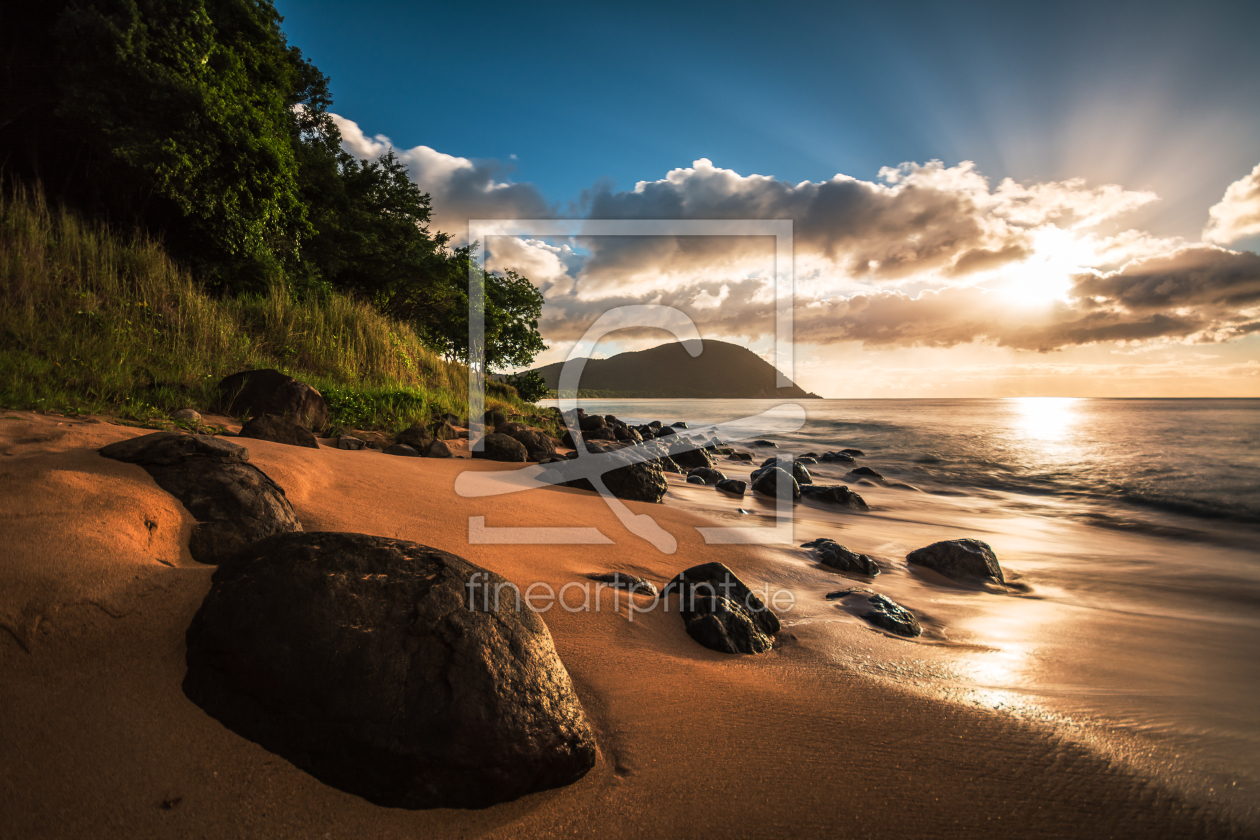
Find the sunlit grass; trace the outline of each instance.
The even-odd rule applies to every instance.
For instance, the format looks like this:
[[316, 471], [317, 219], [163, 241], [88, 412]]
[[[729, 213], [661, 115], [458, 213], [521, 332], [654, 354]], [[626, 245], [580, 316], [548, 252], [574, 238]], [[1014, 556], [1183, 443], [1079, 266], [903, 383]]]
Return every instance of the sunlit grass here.
[[[336, 427], [395, 429], [448, 412], [464, 417], [467, 412], [467, 367], [440, 357], [422, 344], [409, 326], [387, 318], [361, 302], [337, 293], [298, 300], [280, 285], [259, 296], [219, 299], [202, 292], [190, 275], [167, 256], [160, 244], [139, 236], [124, 238], [60, 209], [50, 208], [40, 193], [20, 190], [0, 197], [0, 406], [69, 414], [100, 413], [140, 422], [159, 420], [180, 409], [213, 410], [218, 380], [240, 370], [274, 367], [323, 391]], [[487, 395], [487, 406], [508, 413], [536, 411], [501, 385]]]

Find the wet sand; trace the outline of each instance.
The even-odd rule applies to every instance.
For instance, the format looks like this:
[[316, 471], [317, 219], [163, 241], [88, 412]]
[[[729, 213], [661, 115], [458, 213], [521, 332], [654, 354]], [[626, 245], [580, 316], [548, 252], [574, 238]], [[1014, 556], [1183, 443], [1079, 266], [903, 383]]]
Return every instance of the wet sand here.
[[[737, 658], [710, 652], [690, 640], [675, 612], [616, 612], [606, 591], [599, 611], [552, 609], [543, 616], [598, 736], [600, 761], [580, 783], [481, 811], [387, 809], [327, 787], [280, 758], [227, 730], [183, 696], [184, 632], [206, 592], [213, 569], [193, 562], [186, 549], [191, 517], [140, 468], [102, 458], [95, 449], [144, 430], [8, 411], [0, 422], [0, 490], [4, 551], [0, 569], [0, 756], [0, 837], [291, 837], [748, 836], [1119, 837], [1246, 836], [1249, 830], [1225, 822], [1217, 811], [1049, 727], [875, 678], [852, 663], [858, 654], [892, 662], [905, 645], [847, 619], [829, 624], [791, 614], [772, 654]], [[628, 504], [634, 512], [650, 514], [679, 541], [677, 553], [665, 556], [625, 530], [598, 497], [571, 489], [543, 489], [495, 499], [462, 499], [452, 488], [461, 470], [503, 470], [510, 465], [391, 457], [372, 452], [304, 449], [250, 440], [251, 460], [284, 488], [306, 530], [354, 531], [412, 540], [454, 552], [525, 587], [538, 580], [558, 589], [593, 572], [623, 570], [663, 583], [684, 567], [716, 559], [753, 584], [817, 586], [816, 569], [776, 548], [706, 545], [694, 526], [713, 524], [679, 505], [684, 488], [666, 505]], [[485, 516], [486, 526], [595, 526], [612, 540], [612, 545], [469, 545], [469, 516]]]

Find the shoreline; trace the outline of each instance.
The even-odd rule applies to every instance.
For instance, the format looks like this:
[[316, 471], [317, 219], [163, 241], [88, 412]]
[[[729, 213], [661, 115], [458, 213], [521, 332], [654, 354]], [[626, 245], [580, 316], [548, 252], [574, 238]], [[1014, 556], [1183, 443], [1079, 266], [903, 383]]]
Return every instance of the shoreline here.
[[[0, 744], [7, 759], [0, 790], [10, 804], [4, 833], [17, 836], [222, 834], [411, 836], [426, 832], [536, 836], [574, 829], [612, 836], [663, 836], [688, 831], [731, 836], [797, 836], [904, 833], [969, 836], [1242, 836], [1249, 829], [1225, 823], [1215, 807], [1192, 804], [1136, 774], [1028, 722], [912, 693], [831, 661], [825, 640], [837, 628], [789, 619], [774, 652], [756, 657], [728, 657], [695, 645], [673, 613], [549, 612], [543, 616], [596, 731], [601, 754], [595, 768], [576, 784], [481, 811], [404, 811], [377, 807], [322, 785], [276, 756], [226, 730], [182, 696], [183, 632], [205, 593], [212, 568], [192, 562], [186, 547], [192, 518], [139, 468], [106, 460], [94, 452], [101, 445], [149, 430], [23, 413], [0, 426], [0, 472], [10, 504], [11, 551], [3, 569], [3, 693], [11, 713]], [[519, 503], [457, 497], [451, 488], [458, 471], [510, 469], [502, 463], [412, 459], [332, 449], [306, 450], [250, 439], [251, 460], [284, 488], [306, 530], [354, 531], [408, 539], [454, 552], [523, 586], [536, 579], [560, 587], [598, 571], [627, 571], [663, 583], [679, 570], [709, 560], [723, 561], [752, 584], [784, 579], [798, 586], [810, 576], [770, 548], [705, 545], [694, 527], [707, 520], [685, 505], [626, 503], [636, 512], [649, 513], [680, 540], [676, 555], [661, 555], [623, 529], [598, 496], [566, 488], [537, 489]], [[594, 524], [614, 540], [614, 546], [469, 546], [467, 517], [485, 514], [487, 526]], [[899, 644], [851, 623], [841, 622], [840, 635], [854, 650]]]

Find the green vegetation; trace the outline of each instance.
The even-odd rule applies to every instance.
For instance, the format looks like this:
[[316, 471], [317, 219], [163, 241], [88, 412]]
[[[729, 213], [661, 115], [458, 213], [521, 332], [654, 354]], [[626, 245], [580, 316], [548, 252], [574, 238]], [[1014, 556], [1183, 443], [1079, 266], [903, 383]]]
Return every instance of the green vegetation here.
[[[213, 409], [217, 382], [225, 375], [244, 369], [274, 367], [318, 387], [328, 401], [335, 427], [396, 429], [447, 412], [467, 416], [467, 368], [443, 359], [422, 343], [411, 327], [382, 315], [367, 303], [336, 293], [299, 299], [278, 285], [263, 294], [218, 298], [208, 294], [155, 243], [140, 236], [124, 239], [67, 211], [50, 209], [41, 195], [20, 191], [0, 198], [0, 406], [68, 413], [108, 413], [139, 422], [159, 420], [182, 408]], [[486, 405], [508, 414], [536, 412], [507, 386], [490, 382]]]
[[[207, 407], [220, 376], [248, 368], [277, 367], [321, 389], [342, 425], [385, 428], [445, 411], [466, 412], [468, 324], [470, 268], [484, 288], [485, 356], [488, 369], [528, 365], [545, 347], [537, 327], [543, 299], [527, 278], [475, 269], [474, 254], [429, 229], [431, 202], [391, 151], [377, 160], [361, 161], [344, 151], [332, 116], [328, 79], [287, 42], [271, 0], [0, 0], [0, 177], [4, 179], [0, 345], [0, 404], [68, 411], [108, 411], [141, 421], [186, 406]], [[509, 413], [526, 405], [506, 386], [493, 395]]]

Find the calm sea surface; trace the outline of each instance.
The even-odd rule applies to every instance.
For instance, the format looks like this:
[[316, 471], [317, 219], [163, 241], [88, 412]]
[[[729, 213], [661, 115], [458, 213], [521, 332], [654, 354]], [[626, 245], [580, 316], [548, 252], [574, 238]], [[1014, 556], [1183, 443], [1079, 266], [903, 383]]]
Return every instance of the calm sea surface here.
[[[857, 462], [884, 475], [883, 484], [848, 475], [852, 463], [809, 466], [816, 483], [848, 483], [873, 506], [869, 513], [846, 513], [807, 503], [793, 509], [795, 543], [826, 535], [876, 558], [884, 572], [873, 579], [847, 578], [818, 564], [796, 545], [766, 550], [766, 582], [795, 591], [798, 604], [784, 623], [798, 638], [827, 652], [839, 666], [1066, 730], [1148, 770], [1162, 781], [1225, 806], [1260, 831], [1260, 400], [1132, 400], [1023, 398], [974, 400], [801, 400], [798, 409], [771, 401], [673, 400], [581, 401], [587, 411], [633, 420], [717, 424], [744, 437], [765, 437], [793, 455], [852, 447], [866, 452]], [[988, 541], [1019, 591], [1000, 593], [956, 586], [905, 563], [905, 553], [931, 542], [967, 536]], [[928, 632], [919, 641], [892, 640], [866, 627], [850, 600], [827, 600], [826, 592], [855, 585], [883, 593], [918, 614]], [[756, 497], [735, 498], [670, 477], [671, 501], [734, 524], [769, 515], [772, 502]], [[745, 477], [749, 468], [724, 460], [717, 465], [730, 476]], [[771, 451], [737, 443], [760, 459]]]

